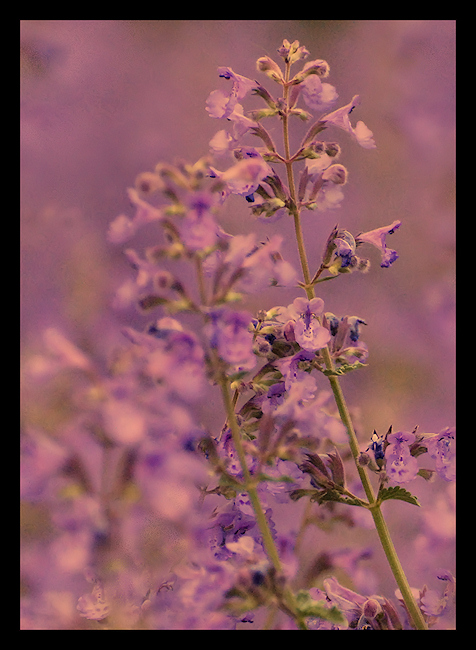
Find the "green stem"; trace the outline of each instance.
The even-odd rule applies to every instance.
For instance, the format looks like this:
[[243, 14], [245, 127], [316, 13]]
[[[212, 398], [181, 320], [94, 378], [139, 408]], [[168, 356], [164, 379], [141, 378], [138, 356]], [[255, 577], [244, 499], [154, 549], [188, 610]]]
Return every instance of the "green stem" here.
[[[358, 462], [360, 451], [357, 438], [349, 411], [337, 376], [328, 376], [340, 417], [348, 433], [349, 442], [355, 465], [368, 501], [376, 529], [387, 560], [401, 593], [414, 627], [421, 630], [428, 629], [423, 616], [415, 600], [394, 546], [387, 526], [379, 505], [376, 501], [373, 489], [365, 469]], [[292, 201], [292, 208], [291, 212], [294, 218], [295, 232], [307, 298], [310, 300], [315, 297], [314, 287], [311, 283], [311, 277], [304, 242], [300, 218], [300, 213], [296, 198], [292, 166], [290, 159], [287, 114], [284, 115], [283, 120], [284, 143], [286, 154], [286, 168], [290, 194]], [[334, 364], [327, 345], [321, 351], [327, 370], [334, 370]], [[287, 86], [284, 90], [285, 101], [287, 99]], [[286, 81], [288, 81], [288, 69], [287, 71]]]
[[[233, 399], [230, 393], [228, 379], [224, 373], [220, 373], [219, 382], [226, 411], [228, 425], [230, 428], [235, 449], [237, 453], [243, 474], [245, 488], [256, 516], [257, 523], [262, 536], [264, 548], [277, 574], [282, 575], [283, 571], [278, 551], [275, 544], [254, 483], [248, 468], [240, 431], [235, 412]], [[294, 597], [290, 589], [286, 588], [283, 593], [280, 607], [295, 619], [299, 629], [307, 629], [304, 618], [296, 612], [294, 601]]]
[[231, 431], [233, 441], [243, 473], [244, 481], [248, 494], [256, 516], [258, 525], [263, 538], [263, 543], [269, 558], [277, 572], [281, 573], [282, 569], [280, 559], [265, 516], [259, 500], [256, 488], [252, 483], [251, 476], [247, 464], [239, 427], [234, 409], [232, 398], [230, 394], [228, 380], [223, 373], [220, 378], [220, 384], [227, 417], [228, 425]]

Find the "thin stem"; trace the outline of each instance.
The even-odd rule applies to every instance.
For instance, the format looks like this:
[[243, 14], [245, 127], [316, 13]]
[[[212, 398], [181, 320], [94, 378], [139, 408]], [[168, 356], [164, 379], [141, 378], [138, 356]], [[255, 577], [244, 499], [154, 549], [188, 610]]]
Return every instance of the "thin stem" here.
[[[360, 479], [368, 501], [377, 532], [388, 562], [401, 593], [413, 624], [416, 629], [424, 630], [428, 629], [422, 614], [415, 600], [394, 546], [387, 526], [379, 505], [376, 501], [373, 489], [365, 469], [358, 462], [360, 451], [357, 438], [349, 411], [337, 376], [331, 374], [328, 378], [331, 386], [339, 414], [348, 434], [349, 444]], [[294, 218], [295, 232], [307, 298], [311, 300], [315, 295], [314, 287], [311, 283], [311, 279], [300, 219], [300, 211], [295, 199], [295, 191], [292, 167], [292, 162], [287, 162], [286, 166], [290, 195], [293, 203], [291, 212]], [[286, 159], [290, 160], [287, 114], [283, 118], [283, 131], [285, 143]], [[334, 364], [327, 345], [321, 351], [327, 370], [334, 370]], [[284, 96], [287, 101], [287, 87], [285, 87]], [[288, 70], [286, 80], [288, 82]]]
[[258, 526], [263, 537], [263, 542], [268, 556], [277, 572], [282, 573], [282, 568], [279, 556], [261, 505], [259, 499], [256, 489], [252, 484], [251, 476], [247, 465], [245, 453], [242, 442], [240, 429], [237, 421], [233, 403], [226, 376], [223, 373], [220, 378], [220, 385], [226, 411], [228, 424], [230, 428], [235, 449], [236, 449], [243, 474], [246, 488], [257, 519]]
[[204, 306], [207, 304], [206, 290], [205, 283], [202, 260], [200, 256], [197, 253], [194, 257], [196, 266], [198, 286], [201, 304]]
[[388, 562], [401, 593], [411, 620], [415, 628], [419, 630], [427, 630], [428, 628], [422, 613], [416, 602], [407, 579], [406, 575], [400, 562], [389, 531], [379, 505], [371, 508], [372, 516], [384, 551]]
[[[229, 382], [225, 374], [221, 373], [219, 378], [219, 382], [226, 411], [228, 424], [230, 428], [235, 449], [237, 453], [244, 478], [244, 484], [254, 511], [259, 529], [261, 533], [265, 550], [272, 564], [278, 575], [282, 575], [283, 570], [277, 549], [275, 544], [259, 498], [258, 494], [247, 465], [245, 451], [242, 442], [240, 429], [236, 417], [233, 400], [230, 393], [229, 386]], [[307, 629], [304, 618], [296, 612], [293, 593], [287, 587], [282, 595], [280, 607], [295, 619], [296, 623], [300, 629]]]

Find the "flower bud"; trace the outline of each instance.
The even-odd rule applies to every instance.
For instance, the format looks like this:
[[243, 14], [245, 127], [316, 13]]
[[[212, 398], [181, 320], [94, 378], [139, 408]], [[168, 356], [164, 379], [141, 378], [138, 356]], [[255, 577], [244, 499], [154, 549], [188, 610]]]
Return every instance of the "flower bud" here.
[[329, 181], [335, 184], [345, 184], [347, 180], [347, 170], [343, 165], [339, 164], [333, 164], [323, 171], [322, 177], [324, 180]]
[[164, 190], [165, 188], [165, 184], [163, 180], [159, 174], [151, 172], [143, 172], [136, 177], [135, 183], [135, 187], [137, 191], [145, 194], [150, 194], [154, 192]]
[[373, 598], [369, 598], [364, 604], [363, 609], [363, 613], [366, 618], [372, 620], [383, 610], [377, 600]]
[[265, 73], [269, 77], [275, 81], [279, 83], [284, 82], [284, 78], [281, 70], [277, 64], [268, 56], [263, 56], [265, 57], [260, 57], [257, 61], [257, 67], [258, 71]]
[[329, 74], [329, 66], [327, 62], [323, 60], [316, 60], [307, 63], [303, 68], [301, 72], [295, 75], [291, 82], [293, 84], [298, 84], [300, 83], [309, 76], [313, 74], [317, 75], [321, 78], [326, 78]]
[[371, 460], [370, 455], [366, 452], [360, 452], [360, 453], [357, 459], [357, 462], [360, 467], [363, 467], [368, 466]]
[[291, 45], [288, 40], [284, 38], [283, 44], [277, 51], [286, 63], [292, 64], [301, 59], [307, 58], [309, 56], [309, 52], [304, 46], [300, 46], [299, 41], [295, 40]]

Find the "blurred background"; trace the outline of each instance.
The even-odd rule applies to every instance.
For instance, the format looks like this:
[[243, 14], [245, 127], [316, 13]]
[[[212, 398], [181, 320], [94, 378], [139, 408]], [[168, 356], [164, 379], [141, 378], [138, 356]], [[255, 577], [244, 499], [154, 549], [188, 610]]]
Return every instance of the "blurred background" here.
[[[329, 81], [339, 93], [338, 108], [359, 93], [362, 102], [352, 115], [353, 124], [360, 119], [373, 131], [377, 149], [364, 151], [342, 131], [323, 136], [342, 145], [341, 160], [350, 172], [342, 207], [334, 211], [303, 214], [303, 225], [311, 265], [317, 268], [326, 238], [336, 223], [356, 234], [401, 220], [403, 225], [388, 242], [401, 256], [390, 269], [380, 269], [378, 251], [369, 250], [372, 265], [368, 275], [353, 274], [318, 287], [328, 311], [362, 317], [367, 323], [362, 335], [370, 350], [369, 367], [343, 378], [343, 389], [356, 417], [362, 445], [375, 430], [412, 430], [418, 424], [421, 431], [435, 432], [455, 422], [455, 20], [227, 21], [203, 20], [100, 21], [24, 20], [20, 26], [21, 120], [21, 352], [25, 360], [40, 350], [42, 331], [54, 325], [89, 353], [104, 358], [121, 337], [119, 329], [124, 324], [142, 327], [146, 321], [133, 310], [118, 313], [110, 307], [114, 291], [132, 273], [120, 248], [107, 243], [105, 235], [110, 221], [122, 212], [131, 215], [126, 193], [138, 173], [153, 169], [157, 162], [181, 158], [193, 162], [208, 152], [208, 142], [224, 124], [209, 117], [204, 104], [211, 91], [222, 86], [216, 67], [225, 65], [246, 76], [257, 79], [255, 61], [266, 54], [278, 60], [276, 52], [283, 39], [298, 40], [310, 51], [309, 60], [324, 58], [330, 65]], [[255, 221], [244, 201], [234, 196], [223, 216], [222, 227], [233, 235], [254, 230], [264, 237], [278, 231], [285, 236], [284, 257], [298, 266], [292, 224], [284, 218], [272, 225]], [[396, 546], [418, 543], [417, 526], [425, 514], [406, 504], [393, 503], [394, 517], [408, 516], [408, 522], [397, 535]], [[250, 311], [292, 302], [296, 292], [275, 288], [248, 301]], [[434, 488], [419, 481], [416, 491], [427, 508], [435, 507]], [[27, 395], [22, 404], [25, 421], [41, 425]], [[430, 566], [415, 566], [416, 579], [427, 580]], [[296, 120], [296, 144], [308, 127]], [[443, 508], [447, 506], [446, 485], [441, 486]], [[273, 81], [259, 79], [274, 94]], [[281, 143], [277, 122], [272, 135]]]

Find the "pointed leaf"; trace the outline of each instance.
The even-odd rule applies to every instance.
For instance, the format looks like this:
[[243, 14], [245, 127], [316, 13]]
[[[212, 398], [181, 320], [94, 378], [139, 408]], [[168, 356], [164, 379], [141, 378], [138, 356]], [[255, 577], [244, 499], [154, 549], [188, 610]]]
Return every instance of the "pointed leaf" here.
[[378, 494], [378, 500], [382, 501], [391, 499], [395, 499], [404, 501], [414, 505], [420, 506], [417, 498], [405, 489], [399, 486], [394, 486], [387, 488], [381, 488]]
[[300, 590], [296, 596], [296, 603], [298, 611], [303, 617], [316, 617], [327, 620], [339, 625], [346, 625], [347, 621], [341, 611], [336, 606], [329, 607], [325, 601], [314, 600], [306, 590]]
[[366, 367], [367, 364], [364, 364], [360, 362], [356, 362], [352, 364], [344, 364], [334, 370], [323, 370], [323, 373], [327, 376], [341, 376], [351, 371], [359, 368]]

